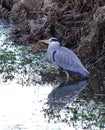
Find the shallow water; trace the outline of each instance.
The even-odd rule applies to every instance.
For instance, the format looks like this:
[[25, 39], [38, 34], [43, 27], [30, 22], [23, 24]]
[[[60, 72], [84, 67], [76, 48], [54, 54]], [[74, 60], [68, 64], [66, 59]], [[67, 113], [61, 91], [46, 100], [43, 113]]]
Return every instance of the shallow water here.
[[100, 77], [94, 76], [93, 78], [93, 82], [90, 81], [92, 80], [74, 81], [66, 83], [62, 83], [64, 79], [60, 74], [57, 67], [48, 63], [44, 59], [44, 53], [34, 54], [29, 48], [24, 46], [14, 45], [12, 41], [10, 41], [7, 37], [11, 28], [5, 23], [0, 22], [0, 130], [74, 130], [78, 129], [79, 130], [85, 129], [94, 130], [104, 129], [105, 127], [105, 88], [102, 81], [100, 81]]

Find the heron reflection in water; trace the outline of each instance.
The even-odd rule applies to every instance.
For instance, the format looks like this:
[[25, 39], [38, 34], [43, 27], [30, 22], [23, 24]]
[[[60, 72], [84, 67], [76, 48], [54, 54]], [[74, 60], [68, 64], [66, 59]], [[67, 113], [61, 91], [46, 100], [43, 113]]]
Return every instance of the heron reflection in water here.
[[51, 109], [52, 108], [58, 108], [60, 106], [64, 106], [71, 101], [78, 95], [79, 95], [80, 92], [84, 89], [85, 89], [85, 88], [88, 84], [87, 80], [82, 80], [84, 81], [77, 81], [79, 82], [73, 81], [75, 82], [68, 82], [66, 85], [65, 82], [59, 85], [59, 86], [52, 90], [52, 91], [48, 96], [48, 103]]

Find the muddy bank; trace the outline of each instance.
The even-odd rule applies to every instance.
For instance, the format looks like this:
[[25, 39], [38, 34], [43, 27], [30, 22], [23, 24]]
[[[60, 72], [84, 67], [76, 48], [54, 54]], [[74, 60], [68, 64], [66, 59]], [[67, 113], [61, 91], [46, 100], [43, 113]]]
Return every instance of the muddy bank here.
[[104, 27], [105, 19], [105, 4], [104, 0], [98, 0], [100, 1], [94, 0], [80, 0], [76, 1], [66, 0], [65, 2], [56, 0], [49, 1], [45, 0], [39, 0], [41, 1], [35, 0], [4, 0], [0, 1], [0, 16], [5, 19], [10, 23], [12, 23], [13, 27], [11, 31], [12, 34], [16, 36], [14, 42], [20, 44], [28, 45], [32, 45], [32, 50], [38, 52], [38, 51], [42, 51], [47, 47], [43, 45], [37, 45], [36, 42], [41, 39], [46, 38], [53, 36], [58, 37], [65, 47], [72, 48], [81, 59], [83, 63], [84, 63], [91, 73], [92, 75], [96, 74], [97, 75], [101, 75], [104, 81], [105, 73], [105, 36], [104, 38], [105, 30], [104, 32], [105, 25]]

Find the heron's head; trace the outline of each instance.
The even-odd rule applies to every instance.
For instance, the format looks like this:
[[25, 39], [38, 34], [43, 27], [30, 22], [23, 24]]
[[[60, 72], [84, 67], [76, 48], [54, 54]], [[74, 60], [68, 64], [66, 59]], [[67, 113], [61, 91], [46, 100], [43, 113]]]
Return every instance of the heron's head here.
[[53, 46], [54, 45], [59, 45], [60, 47], [60, 43], [57, 38], [53, 37], [50, 38], [46, 40], [40, 40], [37, 42], [42, 42]]

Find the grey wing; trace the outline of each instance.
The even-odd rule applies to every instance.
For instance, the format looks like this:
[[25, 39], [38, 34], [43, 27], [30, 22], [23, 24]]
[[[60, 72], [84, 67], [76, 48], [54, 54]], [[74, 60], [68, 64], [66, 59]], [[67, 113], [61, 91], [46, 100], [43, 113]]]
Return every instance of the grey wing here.
[[80, 70], [82, 66], [83, 67], [80, 61], [76, 55], [71, 51], [67, 49], [59, 50], [61, 49], [57, 50], [57, 51], [54, 57], [55, 59], [56, 64], [60, 67], [66, 70], [68, 70], [74, 72], [78, 72], [79, 68]]

